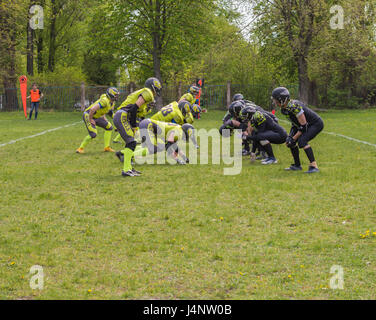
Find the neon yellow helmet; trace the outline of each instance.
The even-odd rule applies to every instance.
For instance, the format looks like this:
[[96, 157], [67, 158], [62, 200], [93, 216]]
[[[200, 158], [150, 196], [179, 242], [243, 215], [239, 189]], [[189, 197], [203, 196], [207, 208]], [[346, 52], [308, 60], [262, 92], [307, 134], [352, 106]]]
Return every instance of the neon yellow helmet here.
[[191, 109], [191, 105], [187, 100], [183, 100], [178, 103], [178, 106], [183, 115], [184, 116], [189, 113], [190, 113]]
[[157, 78], [153, 77], [149, 78], [148, 78], [145, 83], [145, 87], [150, 89], [154, 92], [153, 93], [159, 96], [161, 95], [162, 87], [161, 83]]
[[117, 101], [120, 93], [119, 93], [118, 89], [114, 87], [111, 87], [107, 89], [106, 94], [108, 98], [112, 100]]

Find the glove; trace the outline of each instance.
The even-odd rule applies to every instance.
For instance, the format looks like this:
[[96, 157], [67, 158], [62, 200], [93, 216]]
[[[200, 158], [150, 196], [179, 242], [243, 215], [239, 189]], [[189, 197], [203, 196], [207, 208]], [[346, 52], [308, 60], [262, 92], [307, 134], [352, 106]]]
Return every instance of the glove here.
[[296, 145], [296, 141], [292, 138], [294, 137], [288, 136], [286, 140], [286, 144], [288, 148], [294, 148]]

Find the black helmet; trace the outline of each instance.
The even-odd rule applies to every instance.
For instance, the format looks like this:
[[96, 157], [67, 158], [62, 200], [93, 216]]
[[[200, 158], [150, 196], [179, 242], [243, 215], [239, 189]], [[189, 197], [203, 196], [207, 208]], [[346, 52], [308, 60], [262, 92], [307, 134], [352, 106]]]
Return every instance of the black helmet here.
[[239, 116], [244, 106], [244, 104], [240, 101], [235, 101], [229, 106], [229, 110], [231, 113], [231, 111], [237, 116]]
[[184, 99], [185, 100], [181, 100], [178, 104], [178, 106], [184, 117], [187, 113], [189, 113], [191, 109], [191, 105], [188, 101]]
[[244, 96], [240, 93], [238, 93], [233, 96], [233, 101], [235, 101], [244, 100]]
[[198, 95], [200, 91], [200, 88], [196, 86], [191, 86], [189, 89], [189, 93], [191, 93], [194, 97]]
[[156, 94], [159, 96], [160, 96], [162, 88], [162, 86], [160, 82], [157, 78], [153, 77], [152, 78], [148, 78], [145, 83], [145, 87], [150, 89]]
[[241, 119], [245, 121], [250, 121], [257, 110], [254, 108], [250, 106], [246, 106], [248, 107], [243, 108], [240, 115]]
[[117, 100], [119, 96], [119, 92], [118, 89], [114, 87], [111, 87], [107, 89], [106, 92], [107, 97], [111, 99], [112, 100], [116, 101]]
[[290, 98], [290, 94], [287, 88], [283, 87], [279, 87], [275, 89], [274, 89], [272, 93], [272, 98], [276, 100], [280, 103], [283, 104], [287, 102]]

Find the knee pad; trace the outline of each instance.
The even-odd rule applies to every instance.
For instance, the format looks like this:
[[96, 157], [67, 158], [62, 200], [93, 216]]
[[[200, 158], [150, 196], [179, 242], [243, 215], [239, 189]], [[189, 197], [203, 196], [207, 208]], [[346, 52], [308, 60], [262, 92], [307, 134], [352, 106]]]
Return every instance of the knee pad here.
[[133, 151], [134, 151], [137, 145], [137, 142], [135, 141], [131, 141], [133, 142], [127, 143], [125, 147], [131, 149]]

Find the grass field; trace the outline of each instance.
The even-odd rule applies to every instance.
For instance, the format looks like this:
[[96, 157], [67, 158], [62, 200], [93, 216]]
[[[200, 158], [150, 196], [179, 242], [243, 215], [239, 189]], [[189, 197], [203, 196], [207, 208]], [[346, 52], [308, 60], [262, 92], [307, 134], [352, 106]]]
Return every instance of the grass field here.
[[[241, 176], [223, 176], [223, 165], [190, 165], [186, 166], [148, 165], [138, 167], [143, 173], [142, 177], [125, 179], [120, 176], [121, 165], [113, 154], [103, 153], [103, 133], [89, 145], [84, 156], [74, 152], [87, 132], [82, 123], [0, 147], [0, 299], [376, 299], [376, 261], [375, 257], [376, 233], [376, 148], [322, 133], [312, 143], [322, 173], [311, 176], [287, 173], [283, 169], [293, 162], [286, 146], [274, 147], [279, 164], [267, 167], [251, 163], [245, 157]], [[80, 121], [80, 113], [42, 113], [38, 121], [25, 121], [21, 113], [0, 113], [0, 144]], [[376, 110], [322, 113], [326, 131], [335, 132], [376, 144]], [[44, 266], [44, 290], [32, 290], [29, 285], [29, 268], [34, 265]], [[212, 111], [194, 124], [198, 128], [215, 128], [220, 126], [224, 112]], [[344, 268], [344, 290], [333, 290], [328, 288], [333, 264]], [[301, 157], [306, 170], [308, 161], [302, 152]]]

